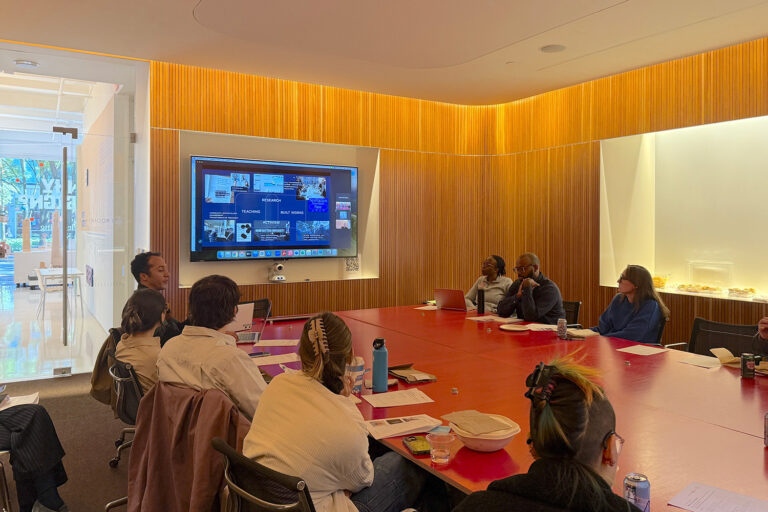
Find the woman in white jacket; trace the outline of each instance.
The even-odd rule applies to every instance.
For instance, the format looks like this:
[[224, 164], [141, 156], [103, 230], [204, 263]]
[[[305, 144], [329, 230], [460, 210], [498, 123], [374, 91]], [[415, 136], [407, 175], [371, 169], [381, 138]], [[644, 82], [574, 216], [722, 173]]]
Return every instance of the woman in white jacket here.
[[280, 374], [274, 378], [262, 395], [243, 447], [243, 454], [276, 471], [306, 480], [317, 512], [397, 512], [416, 504], [427, 475], [395, 452], [388, 452], [372, 461], [369, 455], [367, 431], [362, 415], [349, 397], [351, 386], [344, 370], [353, 357], [350, 331], [341, 319], [331, 313], [324, 313], [311, 319], [305, 324], [300, 341], [299, 354], [302, 364], [302, 372]]

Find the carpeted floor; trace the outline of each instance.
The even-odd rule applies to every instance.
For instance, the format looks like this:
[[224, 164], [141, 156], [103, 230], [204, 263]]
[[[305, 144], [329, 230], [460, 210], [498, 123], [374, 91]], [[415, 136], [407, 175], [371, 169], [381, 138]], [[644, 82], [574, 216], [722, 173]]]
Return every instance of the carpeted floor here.
[[[126, 495], [128, 461], [130, 449], [125, 453], [117, 469], [109, 467], [108, 462], [114, 455], [115, 449], [114, 443], [124, 425], [120, 420], [115, 419], [109, 406], [100, 403], [89, 396], [90, 374], [82, 374], [68, 377], [8, 384], [6, 392], [12, 396], [29, 394], [40, 391], [40, 404], [46, 407], [56, 427], [59, 438], [66, 452], [63, 462], [69, 478], [68, 482], [60, 488], [60, 494], [72, 512], [86, 512], [104, 510], [105, 503]], [[15, 511], [18, 510], [9, 463], [4, 459]], [[122, 507], [114, 510], [126, 510]]]

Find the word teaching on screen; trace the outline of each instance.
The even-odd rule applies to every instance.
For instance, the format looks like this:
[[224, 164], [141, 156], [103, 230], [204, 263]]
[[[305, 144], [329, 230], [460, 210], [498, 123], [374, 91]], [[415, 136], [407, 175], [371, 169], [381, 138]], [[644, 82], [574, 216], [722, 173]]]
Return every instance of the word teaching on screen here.
[[357, 255], [357, 168], [351, 167], [191, 156], [191, 261], [218, 261], [223, 260], [344, 257]]

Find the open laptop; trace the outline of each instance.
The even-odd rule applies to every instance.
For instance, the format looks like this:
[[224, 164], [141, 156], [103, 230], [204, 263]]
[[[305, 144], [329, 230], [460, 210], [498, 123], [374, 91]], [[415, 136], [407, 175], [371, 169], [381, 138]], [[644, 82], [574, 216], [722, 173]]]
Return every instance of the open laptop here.
[[436, 304], [439, 309], [463, 311], [467, 311], [464, 293], [460, 290], [446, 289], [435, 289], [434, 293]]
[[259, 318], [256, 330], [252, 330], [254, 322], [254, 302], [246, 302], [238, 304], [238, 311], [232, 322], [226, 326], [224, 330], [232, 331], [238, 334], [239, 341], [259, 341], [266, 325], [266, 320]]

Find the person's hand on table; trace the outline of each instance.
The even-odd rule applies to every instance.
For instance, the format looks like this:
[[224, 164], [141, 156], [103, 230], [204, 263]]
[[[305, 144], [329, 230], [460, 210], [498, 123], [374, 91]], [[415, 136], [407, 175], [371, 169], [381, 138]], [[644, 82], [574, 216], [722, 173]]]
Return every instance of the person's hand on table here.
[[758, 332], [760, 337], [765, 340], [768, 340], [768, 317], [761, 318], [758, 324]]

